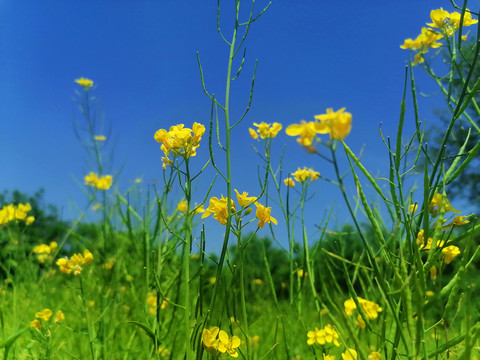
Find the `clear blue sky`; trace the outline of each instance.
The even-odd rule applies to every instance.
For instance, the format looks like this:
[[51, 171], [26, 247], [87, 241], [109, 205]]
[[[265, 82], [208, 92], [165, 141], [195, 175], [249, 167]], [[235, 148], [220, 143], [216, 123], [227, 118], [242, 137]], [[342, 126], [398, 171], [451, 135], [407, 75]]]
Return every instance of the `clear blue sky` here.
[[[85, 153], [75, 137], [72, 126], [76, 106], [72, 99], [78, 86], [72, 80], [82, 76], [94, 79], [96, 86], [94, 93], [100, 100], [116, 141], [114, 169], [124, 167], [116, 185], [122, 191], [129, 187], [135, 178], [142, 177], [144, 187], [162, 177], [161, 152], [153, 137], [154, 131], [179, 123], [189, 126], [194, 122], [209, 123], [210, 101], [202, 92], [196, 57], [197, 50], [202, 59], [207, 88], [221, 97], [224, 90], [227, 48], [216, 32], [216, 1], [48, 0], [0, 0], [0, 151], [2, 155], [0, 170], [0, 188], [32, 193], [44, 187], [46, 201], [62, 208], [65, 219], [75, 217], [74, 203], [81, 206], [86, 199], [74, 178], [82, 183], [84, 175], [90, 170], [84, 161]], [[408, 53], [398, 47], [407, 38], [416, 36], [428, 20], [430, 9], [441, 7], [452, 12], [450, 1], [363, 1], [273, 0], [271, 7], [252, 27], [247, 42], [247, 60], [240, 80], [234, 83], [232, 107], [234, 116], [240, 114], [247, 100], [251, 73], [255, 58], [259, 60], [252, 109], [242, 124], [234, 130], [234, 187], [254, 193], [258, 191], [257, 163], [248, 129], [253, 122], [281, 122], [285, 127], [302, 119], [309, 120], [329, 107], [336, 109], [344, 107], [353, 114], [353, 129], [346, 141], [357, 154], [364, 145], [363, 163], [376, 175], [386, 175], [388, 157], [378, 132], [380, 122], [385, 135], [395, 136]], [[295, 140], [282, 133], [275, 140], [274, 151], [277, 155], [286, 143], [285, 171], [294, 171], [299, 166], [311, 166], [327, 176], [332, 173], [330, 166], [300, 149]], [[310, 224], [318, 223], [329, 206], [336, 200], [339, 207], [334, 223], [342, 224], [344, 215], [339, 190], [326, 183], [317, 182], [311, 188], [316, 194]], [[222, 1], [223, 16], [221, 25], [227, 38], [231, 36], [233, 1]], [[442, 102], [438, 97], [421, 101], [420, 118], [435, 122], [432, 112]], [[428, 93], [436, 89], [419, 67], [416, 72], [421, 89]], [[199, 148], [198, 165], [203, 164], [208, 155], [206, 142]], [[412, 128], [413, 114], [409, 106], [407, 116], [407, 130]], [[226, 191], [222, 184], [211, 194], [217, 196]], [[266, 1], [257, 1], [257, 10], [265, 6]], [[242, 1], [243, 11], [250, 7], [249, 1]], [[207, 176], [199, 188], [206, 186], [211, 177]], [[476, 1], [468, 3], [470, 8], [479, 7]], [[194, 200], [200, 201], [203, 194], [194, 194]], [[266, 228], [260, 234], [269, 234]]]

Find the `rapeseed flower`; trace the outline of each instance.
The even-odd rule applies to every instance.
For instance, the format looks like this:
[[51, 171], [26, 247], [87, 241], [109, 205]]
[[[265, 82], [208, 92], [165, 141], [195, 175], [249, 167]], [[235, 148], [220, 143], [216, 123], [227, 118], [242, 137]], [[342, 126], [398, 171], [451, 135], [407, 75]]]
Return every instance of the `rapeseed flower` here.
[[466, 219], [470, 216], [455, 216], [453, 221], [449, 224], [446, 225], [441, 228], [444, 229], [449, 229], [453, 227], [454, 226], [458, 226], [462, 225], [467, 224], [471, 221], [467, 220]]
[[316, 171], [312, 170], [314, 169], [304, 167], [303, 169], [298, 168], [297, 171], [291, 174], [295, 179], [298, 182], [304, 182], [309, 179], [312, 182], [320, 177], [320, 173]]
[[181, 156], [185, 158], [196, 156], [196, 150], [200, 145], [201, 139], [205, 132], [205, 126], [195, 122], [192, 127], [192, 129], [184, 127], [184, 124], [179, 124], [171, 127], [168, 131], [164, 129], [159, 129], [154, 135], [154, 139], [161, 144], [161, 149], [165, 155], [162, 159], [164, 170], [168, 164], [170, 165], [174, 162], [169, 158], [170, 152], [175, 156]]
[[273, 124], [262, 122], [260, 124], [254, 123], [252, 124], [258, 128], [257, 130], [250, 128], [249, 129], [250, 136], [255, 139], [256, 139], [260, 136], [262, 140], [263, 139], [271, 138], [275, 138], [280, 130], [282, 129], [282, 125], [279, 123], [274, 122]]
[[356, 360], [358, 355], [355, 349], [348, 348], [340, 355], [342, 356], [342, 360]]
[[226, 332], [222, 330], [220, 330], [218, 334], [219, 339], [218, 346], [217, 348], [219, 352], [228, 354], [232, 357], [238, 357], [238, 353], [235, 349], [239, 347], [241, 344], [241, 339], [236, 336], [232, 336], [230, 339]]
[[47, 321], [49, 321], [52, 315], [52, 311], [49, 309], [45, 309], [40, 312], [37, 312], [35, 315], [36, 318], [41, 319]]
[[442, 249], [442, 253], [445, 255], [444, 262], [446, 264], [450, 264], [454, 258], [458, 256], [461, 253], [459, 248], [457, 246], [451, 245]]
[[23, 221], [27, 226], [34, 222], [35, 218], [27, 214], [33, 209], [29, 203], [24, 204], [20, 203], [17, 205], [11, 204], [3, 206], [0, 210], [0, 226], [4, 226], [11, 222], [16, 221], [14, 222]]
[[30, 322], [30, 327], [39, 328], [43, 327], [42, 326], [41, 322], [39, 321], [41, 320], [36, 319]]
[[33, 248], [33, 253], [38, 254], [37, 257], [38, 261], [43, 264], [47, 261], [51, 261], [53, 258], [51, 254], [52, 253], [57, 249], [58, 245], [56, 242], [51, 242], [50, 245], [44, 244], [38, 245]]
[[284, 184], [288, 187], [292, 187], [292, 189], [295, 185], [295, 183], [293, 179], [291, 178], [287, 178], [285, 179], [284, 180]]
[[329, 355], [323, 354], [323, 360], [335, 360], [335, 357], [333, 355]]
[[80, 78], [75, 80], [75, 82], [81, 86], [86, 90], [90, 89], [93, 85], [95, 83], [91, 80], [83, 77]]
[[258, 228], [263, 228], [266, 222], [267, 223], [271, 222], [277, 225], [277, 220], [273, 217], [271, 215], [271, 207], [266, 207], [257, 202], [255, 202], [256, 208], [257, 206], [256, 214], [256, 218], [258, 218], [259, 219]]
[[100, 176], [100, 177], [95, 173], [94, 172], [90, 172], [89, 174], [85, 176], [85, 185], [94, 187], [98, 189], [99, 190], [109, 190], [112, 185], [113, 179], [111, 175]]
[[[370, 320], [378, 318], [378, 313], [383, 310], [379, 305], [371, 301], [358, 297], [357, 296], [358, 301], [362, 308], [366, 316]], [[345, 312], [348, 316], [352, 316], [354, 310], [358, 307], [352, 298], [345, 301], [344, 304]]]
[[300, 124], [293, 124], [287, 127], [286, 134], [290, 136], [300, 136], [297, 140], [298, 143], [306, 148], [310, 152], [314, 153], [316, 151], [313, 145], [313, 141], [317, 133], [318, 133], [317, 128], [320, 125], [316, 122], [306, 122], [305, 120], [301, 120]]
[[177, 210], [181, 212], [186, 212], [188, 209], [188, 204], [186, 200], [184, 200], [180, 202], [177, 205]]
[[342, 140], [346, 138], [350, 132], [352, 127], [351, 125], [352, 119], [352, 113], [344, 112], [345, 108], [342, 108], [334, 112], [332, 108], [328, 108], [326, 114], [315, 115], [314, 118], [322, 122], [316, 124], [316, 132], [323, 134], [329, 134], [331, 140]]
[[[201, 218], [205, 218], [213, 214], [213, 218], [219, 221], [220, 224], [225, 225], [227, 224], [228, 214], [227, 206], [228, 198], [222, 197], [219, 199], [215, 197], [210, 198], [210, 202], [208, 207], [203, 214]], [[231, 212], [235, 212], [235, 204], [233, 200], [231, 200]]]
[[242, 208], [244, 208], [248, 206], [254, 202], [254, 201], [258, 198], [254, 196], [252, 197], [248, 197], [248, 192], [244, 192], [241, 194], [239, 193], [237, 189], [235, 189], [237, 200], [239, 204]]
[[95, 141], [105, 141], [106, 139], [107, 138], [103, 135], [95, 135], [94, 138]]
[[442, 206], [443, 202], [445, 202], [444, 207], [444, 211], [447, 212], [451, 212], [460, 213], [460, 211], [455, 209], [452, 205], [451, 207], [450, 201], [446, 197], [444, 198], [442, 194], [436, 192], [433, 196], [431, 201], [429, 205], [429, 210], [432, 215], [432, 216], [436, 216], [440, 210], [441, 206]]
[[61, 322], [61, 321], [65, 320], [65, 316], [63, 312], [60, 310], [58, 310], [55, 316], [54, 322], [57, 323]]
[[332, 343], [336, 346], [340, 346], [340, 343], [338, 341], [339, 335], [336, 331], [331, 324], [327, 324], [323, 329], [318, 329], [316, 326], [314, 331], [307, 331], [307, 338], [308, 336], [307, 343], [309, 345], [313, 345], [316, 343], [323, 345], [327, 343]]
[[[478, 20], [472, 19], [472, 17], [469, 9], [466, 9], [464, 16], [462, 25], [463, 27], [467, 27], [478, 23]], [[461, 14], [458, 12], [454, 12], [450, 14], [450, 19], [449, 21], [452, 26], [457, 30], [460, 26]]]
[[66, 258], [62, 258], [58, 260], [56, 264], [59, 266], [61, 272], [68, 274], [72, 273], [76, 276], [80, 275], [83, 269], [81, 265], [86, 265], [90, 264], [93, 260], [93, 255], [89, 250], [85, 249], [83, 254], [74, 254], [70, 259]]
[[378, 352], [374, 351], [370, 353], [368, 357], [369, 360], [381, 360], [381, 354]]
[[202, 334], [202, 342], [205, 348], [208, 352], [212, 352], [216, 350], [218, 346], [219, 341], [217, 338], [217, 336], [219, 332], [219, 327], [214, 326], [216, 327], [212, 327], [209, 329], [203, 329]]

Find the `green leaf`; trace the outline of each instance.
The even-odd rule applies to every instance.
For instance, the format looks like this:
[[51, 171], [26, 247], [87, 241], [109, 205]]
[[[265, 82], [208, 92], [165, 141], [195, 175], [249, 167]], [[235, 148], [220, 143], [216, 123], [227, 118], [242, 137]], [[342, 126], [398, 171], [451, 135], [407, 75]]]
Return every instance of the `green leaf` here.
[[24, 327], [8, 338], [1, 343], [0, 344], [0, 348], [7, 348], [11, 346], [16, 340], [19, 337], [30, 327]]
[[155, 344], [156, 338], [155, 333], [146, 325], [143, 324], [136, 321], [127, 321], [127, 323], [133, 324], [139, 327], [144, 330], [147, 334], [152, 340]]

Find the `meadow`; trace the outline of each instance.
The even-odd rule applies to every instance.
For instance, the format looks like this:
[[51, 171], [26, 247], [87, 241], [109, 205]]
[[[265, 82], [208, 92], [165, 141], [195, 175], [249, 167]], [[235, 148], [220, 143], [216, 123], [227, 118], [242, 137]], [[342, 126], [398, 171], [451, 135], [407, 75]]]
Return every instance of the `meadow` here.
[[[270, 9], [242, 3], [250, 12], [240, 12], [240, 0], [236, 0], [233, 28], [218, 30], [229, 52], [226, 62], [225, 89], [211, 90], [198, 55], [199, 78], [211, 103], [210, 123], [172, 123], [169, 127], [156, 129], [148, 141], [156, 141], [162, 156], [158, 167], [162, 181], [142, 191], [142, 179], [137, 179], [125, 193], [116, 189], [114, 175], [106, 171], [112, 154], [95, 112], [95, 79], [75, 78], [80, 115], [75, 130], [91, 167], [81, 185], [96, 221], [86, 221], [84, 212], [74, 221], [61, 221], [53, 209], [44, 206], [38, 197], [10, 191], [0, 196], [0, 349], [4, 359], [221, 359], [232, 358], [255, 359], [389, 360], [398, 359], [480, 359], [480, 336], [478, 270], [480, 229], [476, 215], [462, 210], [448, 192], [474, 165], [480, 148], [478, 55], [480, 51], [478, 14], [455, 4], [451, 11], [432, 9], [429, 22], [401, 45], [403, 56], [409, 59], [399, 108], [397, 138], [382, 137], [389, 160], [388, 178], [376, 178], [362, 163], [362, 158], [348, 146], [348, 136], [357, 129], [348, 108], [320, 110], [311, 120], [286, 123], [252, 122], [248, 135], [258, 152], [258, 189], [238, 188], [231, 172], [237, 155], [232, 148], [232, 137], [239, 136], [237, 125], [248, 121], [256, 74], [243, 74], [244, 46], [250, 30]], [[436, 139], [438, 146], [432, 150], [426, 143], [431, 130], [418, 116], [416, 71], [425, 71], [436, 83], [446, 105], [446, 121]], [[335, 231], [329, 226], [330, 215], [319, 224], [310, 224], [305, 213], [320, 195], [311, 195], [325, 182], [335, 185], [350, 217]], [[301, 165], [294, 171], [282, 168], [283, 159], [290, 154], [270, 151], [280, 131], [318, 163], [318, 169]], [[252, 76], [245, 109], [232, 111], [232, 90], [239, 76]], [[209, 235], [205, 224], [216, 222], [224, 229], [222, 246], [217, 253], [205, 251]], [[452, 145], [452, 138], [459, 127], [467, 131], [458, 148]], [[209, 158], [205, 162], [196, 156], [198, 148], [208, 149]], [[414, 121], [414, 133], [404, 133], [406, 121]], [[199, 179], [209, 184], [200, 195], [196, 189]], [[335, 178], [328, 178], [318, 171], [329, 166]], [[285, 237], [287, 247], [277, 240]], [[414, 108], [405, 107], [409, 98]], [[371, 194], [381, 200], [372, 203]]]

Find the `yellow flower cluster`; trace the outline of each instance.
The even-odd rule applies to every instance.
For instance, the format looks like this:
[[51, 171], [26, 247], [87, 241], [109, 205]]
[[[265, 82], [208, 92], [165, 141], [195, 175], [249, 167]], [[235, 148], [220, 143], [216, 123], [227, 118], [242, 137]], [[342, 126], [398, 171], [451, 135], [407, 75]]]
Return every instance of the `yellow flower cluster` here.
[[[460, 211], [455, 209], [450, 203], [449, 199], [440, 194], [435, 192], [429, 205], [429, 211], [433, 218], [440, 214], [440, 210], [443, 206], [445, 214], [446, 212], [460, 213]], [[446, 246], [444, 245], [450, 241], [437, 240], [436, 245], [437, 248], [442, 248], [442, 252], [444, 255], [444, 264], [450, 264], [461, 252], [457, 246], [451, 245]], [[460, 226], [469, 223], [468, 216], [463, 216], [457, 215], [449, 218], [442, 221], [446, 222], [452, 220], [441, 228], [444, 230], [449, 229], [456, 226]], [[419, 250], [430, 251], [433, 244], [433, 238], [429, 237], [425, 242], [424, 231], [422, 228], [417, 234], [416, 242], [419, 246]]]
[[241, 345], [241, 340], [237, 336], [233, 336], [229, 338], [228, 334], [224, 331], [215, 326], [208, 329], [203, 329], [202, 334], [202, 342], [205, 348], [209, 353], [213, 353], [217, 351], [221, 353], [225, 353], [233, 357], [238, 357], [239, 355], [235, 349]]
[[181, 156], [185, 158], [196, 156], [196, 150], [199, 146], [201, 139], [205, 132], [205, 126], [195, 122], [192, 127], [192, 129], [184, 127], [184, 124], [180, 124], [170, 127], [169, 131], [160, 128], [154, 135], [154, 139], [161, 144], [161, 149], [165, 155], [162, 159], [164, 170], [167, 165], [171, 165], [174, 161], [168, 158], [171, 152], [175, 156]]
[[[235, 189], [239, 205], [243, 208], [245, 208], [254, 203], [256, 207], [256, 218], [259, 219], [258, 228], [262, 228], [267, 223], [271, 222], [277, 225], [277, 220], [271, 216], [271, 207], [266, 207], [255, 201], [258, 197], [249, 197], [248, 192], [244, 192], [241, 194]], [[228, 199], [222, 196], [219, 200], [217, 197], [210, 198], [209, 206], [202, 215], [202, 218], [206, 218], [212, 214], [214, 219], [218, 220], [220, 224], [225, 225], [227, 224], [228, 214], [227, 205]], [[235, 202], [231, 198], [231, 211], [232, 213], [236, 211]], [[244, 214], [247, 215], [251, 212], [251, 209], [247, 209]]]
[[[458, 12], [449, 13], [441, 8], [430, 12], [432, 23], [425, 24], [430, 28], [423, 27], [420, 34], [414, 39], [409, 38], [405, 40], [403, 45], [399, 47], [403, 49], [409, 49], [419, 52], [415, 55], [413, 65], [424, 62], [424, 54], [426, 54], [430, 48], [437, 48], [443, 45], [437, 41], [453, 35], [460, 26], [461, 14]], [[478, 20], [473, 20], [470, 11], [466, 9], [463, 20], [462, 26], [467, 27], [472, 25], [478, 23]]]
[[303, 120], [298, 124], [293, 124], [287, 127], [286, 134], [290, 136], [300, 136], [297, 140], [298, 143], [303, 146], [310, 152], [316, 152], [314, 141], [316, 134], [329, 134], [331, 140], [342, 140], [347, 137], [351, 130], [352, 117], [351, 113], [345, 112], [345, 108], [335, 111], [329, 107], [326, 114], [315, 115], [314, 118], [320, 121], [315, 121], [307, 122]]
[[317, 343], [321, 345], [328, 343], [332, 343], [336, 346], [340, 346], [338, 339], [339, 335], [336, 331], [331, 324], [327, 324], [323, 329], [319, 329], [315, 326], [315, 330], [306, 332], [308, 337], [307, 342], [308, 345], [313, 345]]
[[61, 272], [68, 274], [72, 273], [76, 276], [80, 275], [83, 269], [81, 265], [86, 265], [90, 264], [93, 260], [93, 255], [89, 250], [85, 249], [83, 254], [74, 254], [70, 259], [64, 258], [59, 259], [56, 263], [59, 267]]
[[91, 186], [96, 188], [99, 190], [109, 190], [112, 185], [113, 179], [111, 175], [100, 176], [100, 177], [95, 173], [94, 172], [90, 172], [89, 174], [85, 176], [85, 183], [87, 186]]
[[[298, 170], [291, 174], [297, 182], [303, 183], [304, 182], [310, 179], [310, 182], [312, 182], [320, 177], [320, 173], [316, 171], [315, 172], [312, 168], [308, 168], [304, 167], [303, 169], [298, 168], [296, 169]], [[293, 183], [293, 188], [294, 184], [293, 179], [289, 178], [284, 180], [285, 184], [288, 186]]]
[[282, 129], [282, 125], [280, 123], [274, 122], [273, 124], [262, 122], [260, 124], [254, 123], [252, 124], [258, 128], [257, 130], [250, 128], [249, 129], [250, 136], [254, 139], [258, 139], [259, 135], [261, 139], [274, 138], [277, 136], [278, 132]]
[[[48, 309], [44, 309], [40, 312], [37, 312], [35, 315], [36, 319], [31, 322], [30, 321], [30, 326], [36, 328], [40, 328], [43, 326], [41, 320], [48, 322], [53, 314], [52, 310]], [[54, 323], [59, 323], [65, 319], [65, 317], [62, 311], [58, 310], [54, 319]]]
[[3, 206], [0, 210], [0, 226], [5, 226], [11, 221], [24, 221], [27, 226], [33, 223], [35, 219], [33, 216], [28, 216], [28, 212], [32, 210], [31, 205], [28, 203], [24, 204], [20, 203], [17, 205], [11, 204]]
[[95, 83], [91, 80], [87, 78], [82, 77], [80, 78], [75, 80], [75, 82], [81, 86], [86, 90], [90, 89], [93, 85]]
[[[371, 301], [364, 299], [360, 297], [356, 297], [361, 306], [363, 311], [368, 319], [371, 320], [378, 318], [378, 313], [383, 310], [379, 305]], [[352, 298], [344, 302], [345, 313], [349, 316], [353, 316], [353, 311], [357, 309], [356, 304]], [[360, 314], [357, 317], [357, 323], [360, 328], [365, 328], [366, 324]]]
[[[157, 303], [157, 296], [155, 292], [148, 292], [146, 301], [149, 307], [149, 312], [150, 314], [154, 314], [156, 313]], [[167, 298], [163, 299], [161, 305], [160, 303], [160, 308], [161, 310], [165, 309], [168, 305], [168, 303], [169, 299]]]
[[44, 263], [48, 261], [52, 261], [53, 259], [52, 255], [51, 254], [57, 249], [58, 245], [56, 242], [51, 242], [50, 245], [44, 244], [38, 245], [33, 248], [33, 253], [38, 254], [37, 257], [38, 261], [43, 264]]
[[[442, 240], [437, 240], [436, 245], [437, 248], [442, 248], [442, 252], [444, 255], [444, 264], [450, 264], [456, 256], [457, 257], [461, 252], [457, 246], [451, 245], [444, 247], [446, 241]], [[422, 229], [418, 232], [416, 241], [419, 245], [419, 249], [427, 251], [431, 250], [431, 247], [433, 243], [433, 238], [429, 237], [425, 244], [424, 235], [424, 230]]]

